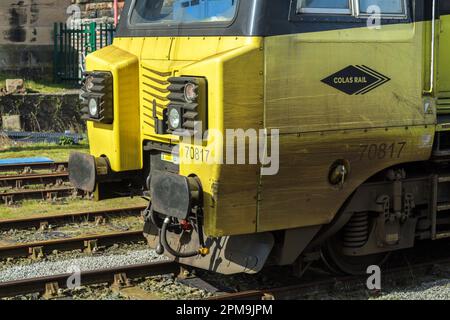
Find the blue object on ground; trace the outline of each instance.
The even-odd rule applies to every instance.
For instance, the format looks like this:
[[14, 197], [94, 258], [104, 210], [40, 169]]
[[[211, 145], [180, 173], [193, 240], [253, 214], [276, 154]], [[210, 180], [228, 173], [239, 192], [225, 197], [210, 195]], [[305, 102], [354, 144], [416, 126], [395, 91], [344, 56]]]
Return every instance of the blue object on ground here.
[[55, 162], [51, 159], [46, 157], [35, 157], [31, 158], [14, 158], [4, 159], [0, 159], [0, 166], [5, 165], [25, 164], [44, 163], [51, 163]]

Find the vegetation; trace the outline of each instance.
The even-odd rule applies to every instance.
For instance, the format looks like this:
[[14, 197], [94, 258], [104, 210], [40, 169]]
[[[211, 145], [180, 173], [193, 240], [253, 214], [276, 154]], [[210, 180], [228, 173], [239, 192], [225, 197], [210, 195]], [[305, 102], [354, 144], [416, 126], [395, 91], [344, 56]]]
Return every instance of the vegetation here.
[[[58, 93], [78, 88], [73, 85], [61, 83], [55, 83], [50, 79], [45, 79], [37, 81], [38, 80], [29, 80], [25, 79], [25, 86], [28, 92], [51, 93]], [[6, 79], [13, 79], [20, 78], [20, 76], [9, 74], [0, 73], [0, 88], [4, 88], [6, 85]]]
[[[27, 200], [16, 204], [12, 206], [6, 206], [0, 202], [0, 219], [11, 219], [23, 217], [46, 215], [47, 214], [56, 214], [116, 208], [138, 205], [146, 206], [146, 201], [138, 197], [133, 199], [127, 197], [97, 202], [89, 200], [73, 199], [63, 199], [53, 202], [34, 200]], [[35, 144], [17, 145], [10, 141], [0, 145], [0, 159], [11, 158], [31, 157], [38, 156], [48, 157], [56, 161], [67, 161], [71, 152], [75, 151], [80, 152], [89, 152], [89, 147], [87, 142], [83, 142], [77, 145], [63, 145], [44, 143]]]
[[39, 156], [42, 157], [47, 157], [55, 161], [67, 161], [71, 152], [89, 152], [89, 147], [86, 142], [82, 142], [77, 145], [62, 145], [46, 143], [17, 145], [13, 144], [4, 146], [2, 147], [0, 144], [0, 159], [12, 158], [31, 157]]
[[70, 199], [63, 199], [52, 202], [40, 200], [26, 200], [15, 205], [11, 206], [6, 206], [4, 203], [0, 204], [0, 219], [13, 219], [25, 217], [39, 216], [49, 214], [65, 214], [77, 212], [122, 208], [133, 206], [144, 206], [147, 204], [145, 200], [141, 198], [132, 198], [127, 197], [123, 198], [114, 199], [97, 202], [92, 200]]
[[62, 146], [71, 146], [76, 145], [74, 138], [67, 136], [62, 136], [59, 141], [59, 145]]

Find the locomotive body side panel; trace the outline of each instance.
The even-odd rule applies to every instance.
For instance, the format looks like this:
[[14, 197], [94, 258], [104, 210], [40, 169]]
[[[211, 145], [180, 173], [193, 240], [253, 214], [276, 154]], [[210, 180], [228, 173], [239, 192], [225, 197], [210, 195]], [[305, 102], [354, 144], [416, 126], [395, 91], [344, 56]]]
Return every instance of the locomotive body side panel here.
[[[266, 81], [265, 86], [265, 124], [268, 129], [280, 128], [280, 171], [277, 176], [262, 176], [262, 190], [258, 219], [258, 231], [292, 228], [329, 223], [355, 189], [374, 174], [396, 164], [427, 160], [431, 154], [436, 116], [432, 101], [421, 96], [427, 85], [425, 80], [428, 66], [423, 60], [428, 46], [426, 22], [387, 25], [382, 25], [381, 29], [355, 28], [271, 37], [266, 37], [265, 54]], [[341, 160], [347, 162], [349, 171], [346, 181], [342, 188], [331, 185], [329, 180], [330, 169], [334, 162]], [[432, 103], [426, 108], [426, 102]]]
[[[150, 201], [144, 213], [144, 233], [151, 247], [184, 264], [224, 273], [257, 272], [266, 264], [295, 264], [303, 274], [303, 267], [319, 257], [334, 271], [365, 275], [367, 265], [381, 265], [387, 252], [413, 247], [416, 240], [438, 239], [450, 236], [450, 143], [450, 5], [444, 0], [350, 1], [312, 1], [274, 0], [172, 1], [142, 0], [127, 2], [113, 45], [89, 55], [81, 94], [87, 116], [91, 155], [76, 153], [69, 162], [70, 178], [75, 187], [92, 193], [96, 184], [98, 198], [130, 194], [148, 196]], [[370, 14], [372, 10], [381, 10], [380, 16]]]

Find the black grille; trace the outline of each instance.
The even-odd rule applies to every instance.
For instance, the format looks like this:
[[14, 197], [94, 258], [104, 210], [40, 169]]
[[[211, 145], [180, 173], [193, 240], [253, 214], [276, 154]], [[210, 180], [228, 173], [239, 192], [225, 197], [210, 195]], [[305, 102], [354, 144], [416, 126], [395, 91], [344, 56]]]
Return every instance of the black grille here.
[[[113, 77], [111, 73], [107, 72], [91, 72], [85, 74], [83, 81], [80, 95], [83, 115], [82, 116], [83, 119], [108, 124], [113, 124], [114, 116], [113, 108], [114, 110], [113, 91]], [[96, 99], [98, 106], [98, 113], [94, 116], [89, 113], [89, 101], [92, 99]], [[92, 87], [88, 88], [89, 85], [93, 85]]]
[[[177, 107], [181, 109], [182, 115], [182, 124], [181, 129], [191, 131], [193, 132], [196, 126], [196, 122], [204, 122], [204, 118], [201, 109], [200, 99], [204, 99], [205, 93], [203, 92], [204, 84], [204, 79], [188, 77], [174, 77], [169, 79], [170, 86], [168, 87], [169, 93], [168, 97], [170, 101], [168, 108]], [[190, 83], [194, 84], [198, 87], [197, 98], [192, 102], [187, 102], [184, 91], [185, 86]], [[176, 134], [178, 132], [174, 131], [172, 132]]]

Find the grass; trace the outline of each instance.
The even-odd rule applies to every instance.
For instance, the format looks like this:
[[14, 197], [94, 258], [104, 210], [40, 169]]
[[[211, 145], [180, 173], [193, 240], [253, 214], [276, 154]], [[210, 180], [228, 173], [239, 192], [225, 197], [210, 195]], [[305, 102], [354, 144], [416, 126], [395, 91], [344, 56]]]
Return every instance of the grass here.
[[44, 143], [35, 144], [17, 145], [7, 146], [2, 149], [0, 146], [0, 159], [12, 158], [33, 157], [37, 157], [37, 156], [50, 158], [55, 161], [67, 161], [71, 152], [82, 152], [89, 153], [89, 145], [85, 142], [83, 142], [78, 145], [74, 145], [62, 146], [56, 144]]
[[82, 199], [71, 200], [65, 199], [53, 202], [34, 200], [26, 200], [13, 206], [5, 206], [4, 204], [0, 204], [0, 219], [13, 219], [36, 216], [55, 214], [66, 214], [76, 212], [92, 211], [97, 210], [123, 208], [131, 206], [143, 206], [147, 204], [145, 200], [141, 198], [134, 198], [132, 199], [127, 197], [125, 198], [119, 198], [97, 202], [89, 200], [80, 200]]
[[27, 80], [26, 82], [25, 80], [25, 85], [26, 89], [32, 92], [45, 93], [59, 93], [70, 90], [76, 89], [76, 87], [72, 86], [68, 86], [63, 84], [47, 82], [38, 82], [31, 80]]
[[[24, 79], [25, 83], [25, 87], [29, 92], [48, 93], [58, 93], [63, 92], [69, 90], [77, 89], [77, 86], [60, 83], [54, 83], [49, 79], [39, 80], [41, 81], [34, 80], [30, 80]], [[21, 77], [13, 75], [4, 74], [0, 74], [0, 88], [6, 87], [6, 79], [17, 79]]]
[[[34, 200], [29, 200], [23, 201], [14, 206], [8, 207], [0, 202], [0, 219], [10, 219], [51, 214], [55, 214], [117, 208], [139, 205], [146, 205], [146, 201], [140, 198], [132, 198], [127, 197], [98, 202], [87, 200], [74, 199], [76, 200], [64, 199], [59, 201], [53, 202]], [[32, 157], [41, 156], [48, 157], [56, 161], [67, 161], [72, 151], [89, 153], [89, 148], [88, 143], [84, 142], [79, 145], [67, 146], [61, 146], [54, 144], [43, 143], [15, 146], [7, 146], [2, 150], [0, 146], [0, 159], [11, 158]]]

